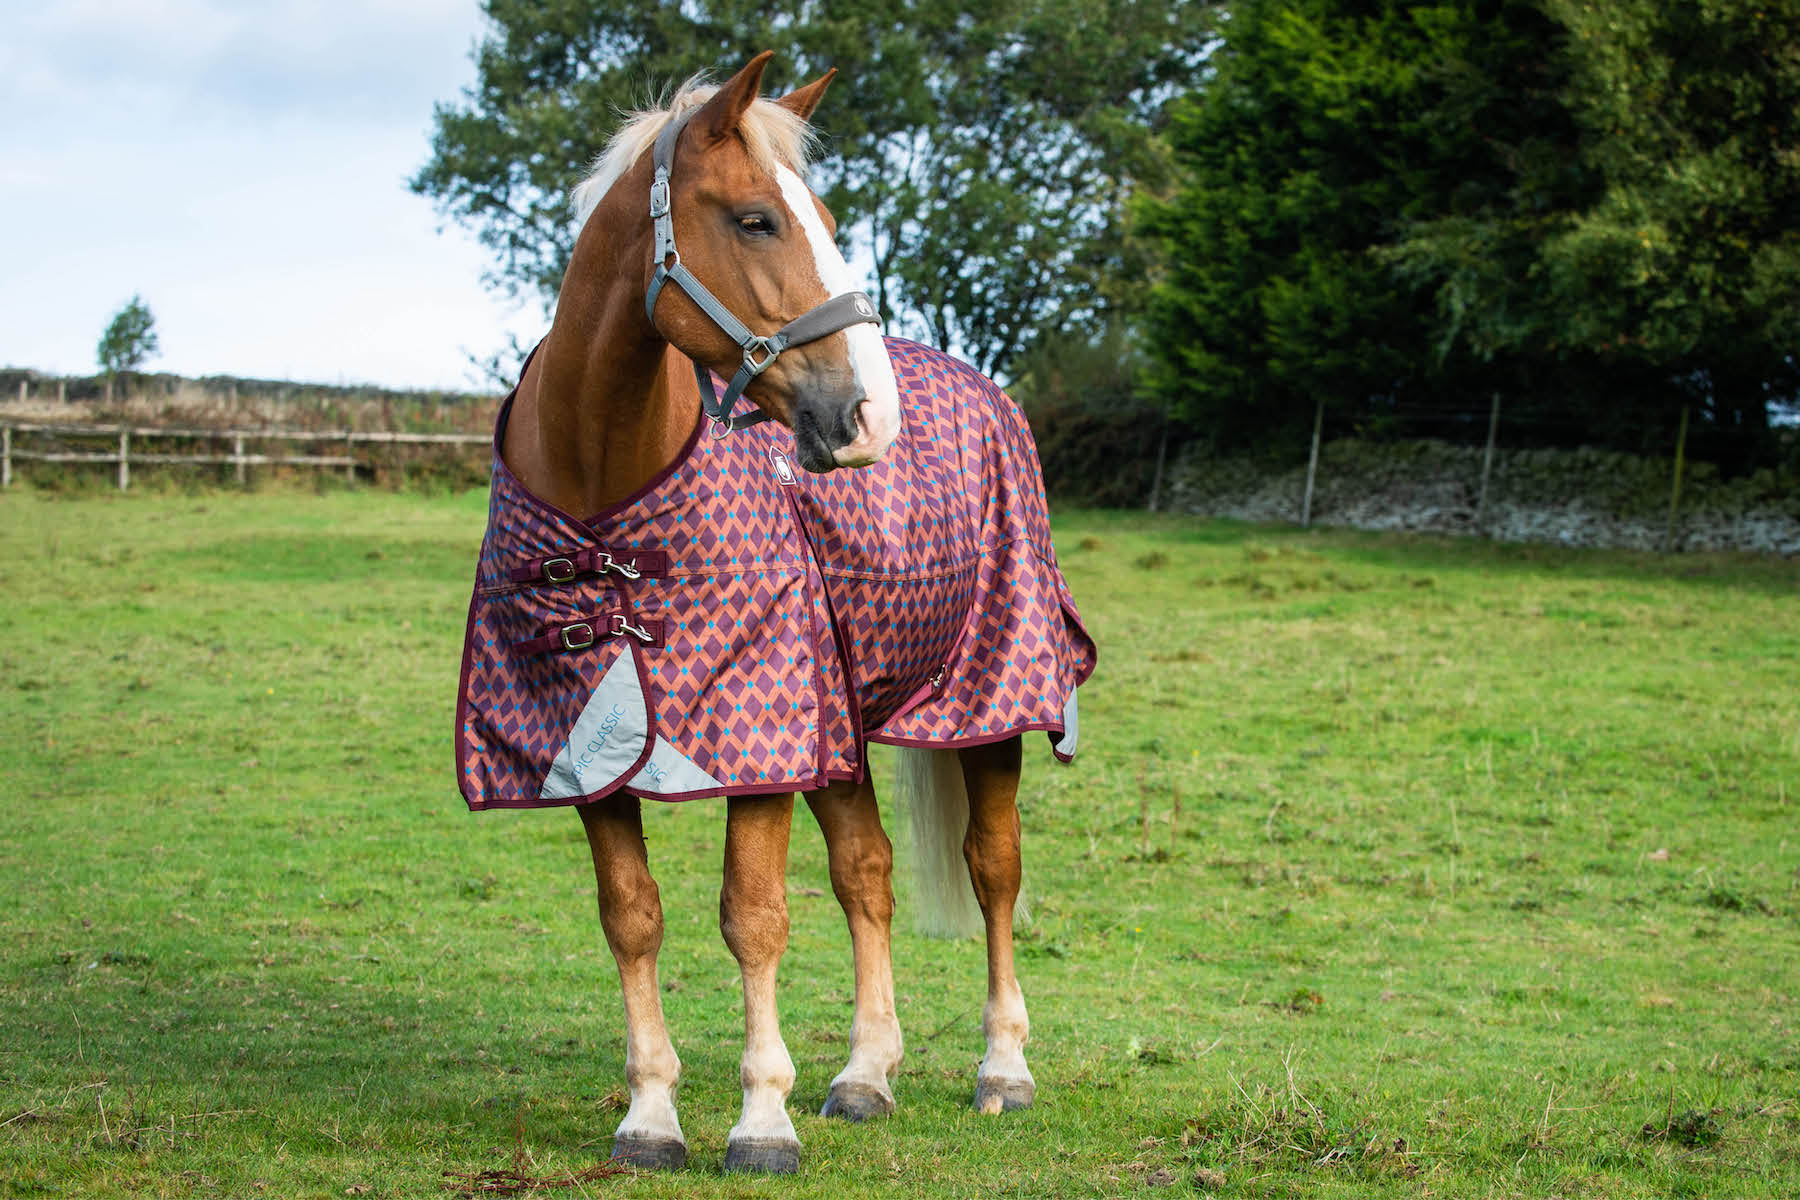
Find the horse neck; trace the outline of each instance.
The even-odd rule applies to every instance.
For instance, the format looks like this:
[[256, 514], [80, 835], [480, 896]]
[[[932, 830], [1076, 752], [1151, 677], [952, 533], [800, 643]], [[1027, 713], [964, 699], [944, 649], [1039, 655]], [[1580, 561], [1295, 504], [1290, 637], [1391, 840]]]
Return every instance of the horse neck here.
[[[626, 498], [668, 467], [685, 444], [695, 424], [698, 399], [687, 362], [655, 331], [643, 312], [643, 264], [649, 257], [648, 223], [639, 216], [640, 203], [622, 204], [618, 193], [628, 192], [629, 175], [590, 218], [572, 256], [550, 331], [520, 385], [502, 452], [508, 468], [534, 493], [567, 512], [586, 517]], [[643, 226], [640, 236], [616, 239], [613, 232]]]

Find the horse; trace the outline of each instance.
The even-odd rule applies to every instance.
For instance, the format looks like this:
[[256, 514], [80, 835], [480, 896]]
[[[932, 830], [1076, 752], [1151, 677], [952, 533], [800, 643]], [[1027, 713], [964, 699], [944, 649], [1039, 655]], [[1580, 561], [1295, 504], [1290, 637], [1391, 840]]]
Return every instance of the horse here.
[[895, 743], [914, 796], [921, 863], [944, 876], [960, 849], [967, 884], [938, 877], [920, 890], [940, 921], [955, 924], [959, 894], [987, 934], [986, 1051], [976, 1076], [974, 1107], [989, 1115], [1031, 1105], [1036, 1087], [1023, 1053], [1030, 1029], [1011, 944], [1021, 873], [1018, 794], [1023, 731], [1045, 730], [1061, 758], [1075, 750], [1074, 686], [1091, 672], [1095, 655], [1050, 551], [1039, 467], [1024, 419], [991, 382], [937, 352], [882, 335], [872, 302], [853, 286], [827, 210], [803, 182], [812, 114], [836, 71], [775, 100], [759, 96], [767, 52], [716, 87], [690, 82], [667, 105], [628, 120], [573, 196], [582, 221], [551, 324], [497, 418], [489, 523], [470, 611], [457, 720], [458, 781], [472, 809], [575, 805], [592, 854], [601, 924], [617, 965], [626, 1023], [629, 1107], [613, 1138], [613, 1158], [642, 1168], [679, 1169], [688, 1153], [674, 1098], [680, 1067], [663, 1015], [656, 966], [665, 923], [643, 836], [641, 800], [727, 797], [720, 930], [741, 971], [745, 1019], [741, 1115], [728, 1136], [726, 1171], [795, 1172], [801, 1147], [785, 1104], [796, 1075], [777, 1022], [776, 971], [788, 938], [785, 873], [795, 791], [802, 793], [827, 842], [830, 879], [852, 937], [855, 990], [848, 1063], [832, 1081], [822, 1114], [860, 1121], [894, 1112], [892, 1082], [903, 1052], [890, 960], [893, 856], [864, 756], [869, 740]]

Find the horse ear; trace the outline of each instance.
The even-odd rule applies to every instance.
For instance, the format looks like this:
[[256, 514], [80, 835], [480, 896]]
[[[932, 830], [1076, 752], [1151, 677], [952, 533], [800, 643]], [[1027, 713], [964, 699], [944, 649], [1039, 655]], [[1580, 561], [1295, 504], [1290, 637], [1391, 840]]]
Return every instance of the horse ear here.
[[837, 72], [837, 68], [832, 67], [817, 79], [789, 93], [775, 102], [795, 113], [804, 120], [809, 120]]
[[736, 132], [742, 117], [758, 97], [763, 72], [774, 52], [765, 50], [754, 57], [716, 92], [695, 115], [693, 122], [708, 141], [720, 141]]

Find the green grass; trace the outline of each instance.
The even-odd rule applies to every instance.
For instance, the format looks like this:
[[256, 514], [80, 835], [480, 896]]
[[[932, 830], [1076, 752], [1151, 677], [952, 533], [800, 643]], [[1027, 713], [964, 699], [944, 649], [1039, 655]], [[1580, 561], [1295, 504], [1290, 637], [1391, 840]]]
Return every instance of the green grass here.
[[[907, 1045], [896, 1118], [860, 1129], [812, 1117], [847, 1050], [849, 951], [810, 819], [798, 814], [790, 885], [794, 930], [780, 991], [806, 1165], [793, 1181], [718, 1175], [736, 1105], [741, 1019], [735, 969], [715, 930], [722, 813], [716, 802], [652, 808], [646, 822], [670, 924], [662, 965], [693, 1163], [677, 1176], [600, 1180], [558, 1196], [1101, 1196], [1148, 1188], [1245, 1196], [1790, 1196], [1800, 1192], [1800, 570], [1787, 562], [1577, 552], [1103, 514], [1058, 519], [1062, 560], [1103, 656], [1083, 699], [1083, 760], [1063, 770], [1033, 735], [1022, 799], [1034, 922], [1020, 938], [1039, 1105], [997, 1120], [967, 1112], [980, 1045], [981, 951], [977, 942], [927, 942], [907, 932], [908, 882], [894, 955]], [[621, 1111], [622, 1024], [578, 822], [567, 812], [466, 814], [451, 782], [450, 741], [458, 646], [485, 498], [348, 493], [50, 498], [26, 492], [0, 497], [0, 891], [0, 1196], [438, 1196], [442, 1173], [521, 1165], [542, 1176], [600, 1161]]]

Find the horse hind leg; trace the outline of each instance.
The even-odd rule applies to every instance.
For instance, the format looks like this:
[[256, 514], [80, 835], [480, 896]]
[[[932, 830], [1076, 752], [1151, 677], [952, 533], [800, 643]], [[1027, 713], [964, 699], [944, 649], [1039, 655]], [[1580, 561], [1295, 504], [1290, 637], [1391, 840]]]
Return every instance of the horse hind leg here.
[[983, 916], [987, 941], [988, 992], [982, 1018], [987, 1050], [979, 1067], [974, 1107], [987, 1115], [1031, 1106], [1036, 1086], [1022, 1052], [1029, 1035], [1029, 1021], [1014, 966], [1013, 925], [1015, 908], [1021, 885], [1020, 826], [1016, 800], [1020, 773], [1021, 741], [1017, 737], [959, 751], [969, 802], [969, 824], [963, 847], [975, 895]]
[[892, 847], [882, 827], [873, 785], [842, 782], [805, 796], [826, 840], [832, 888], [845, 914], [852, 942], [855, 991], [848, 1064], [833, 1081], [820, 1115], [858, 1122], [892, 1113], [896, 1108], [890, 1081], [904, 1054], [896, 1010], [891, 959], [891, 923], [894, 907], [892, 887]]
[[678, 1169], [686, 1163], [687, 1148], [673, 1102], [681, 1065], [669, 1037], [661, 1003], [656, 964], [663, 934], [663, 917], [658, 889], [649, 871], [638, 800], [608, 799], [578, 808], [589, 840], [596, 875], [600, 917], [619, 972], [627, 1029], [625, 1071], [630, 1094], [630, 1108], [614, 1135], [613, 1158], [642, 1168]]
[[787, 941], [786, 867], [793, 798], [789, 793], [780, 797], [729, 797], [720, 915], [722, 936], [740, 965], [745, 1015], [745, 1047], [741, 1063], [743, 1103], [740, 1119], [730, 1132], [724, 1166], [726, 1170], [790, 1174], [798, 1170], [801, 1146], [785, 1105], [795, 1079], [795, 1068], [780, 1034], [776, 1000], [776, 971]]

